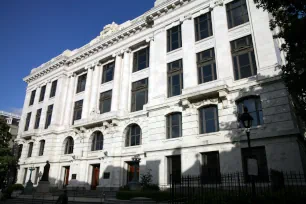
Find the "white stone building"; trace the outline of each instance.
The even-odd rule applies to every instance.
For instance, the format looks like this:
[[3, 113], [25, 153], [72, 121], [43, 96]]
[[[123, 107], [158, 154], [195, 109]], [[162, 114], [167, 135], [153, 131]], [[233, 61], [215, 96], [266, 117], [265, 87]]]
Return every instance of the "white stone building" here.
[[84, 186], [88, 188], [105, 187], [116, 188], [126, 184], [134, 170], [129, 164], [133, 156], [139, 155], [141, 159], [139, 171], [141, 175], [151, 168], [154, 182], [162, 186], [168, 186], [170, 174], [204, 174], [209, 175], [213, 172], [246, 172], [247, 142], [245, 133], [237, 121], [238, 114], [242, 112], [243, 106], [247, 106], [254, 119], [251, 134], [253, 153], [258, 161], [259, 176], [265, 176], [270, 168], [288, 171], [303, 171], [301, 152], [297, 138], [299, 131], [286, 90], [279, 76], [278, 66], [284, 62], [284, 57], [279, 50], [280, 42], [273, 39], [269, 26], [269, 15], [256, 7], [252, 0], [157, 0], [153, 8], [138, 18], [119, 25], [114, 23], [106, 26], [100, 35], [81, 48], [72, 51], [68, 50], [32, 71], [24, 80], [28, 83], [18, 138], [18, 142], [23, 145], [18, 182], [25, 183], [29, 176], [29, 167], [36, 167], [32, 179], [37, 184], [37, 173], [42, 170], [46, 160], [50, 160], [50, 183], [61, 188], [65, 186]]

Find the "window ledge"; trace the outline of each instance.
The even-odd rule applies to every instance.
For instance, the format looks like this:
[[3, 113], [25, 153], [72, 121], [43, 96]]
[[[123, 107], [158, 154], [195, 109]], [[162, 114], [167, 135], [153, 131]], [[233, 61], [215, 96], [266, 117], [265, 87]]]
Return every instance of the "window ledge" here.
[[108, 85], [108, 84], [112, 84], [114, 80], [112, 80], [107, 82], [101, 83], [101, 86]]
[[214, 35], [213, 35], [211, 36], [210, 36], [195, 42], [196, 45], [199, 44], [206, 42], [210, 40], [214, 39]]
[[82, 95], [85, 91], [86, 90], [78, 92], [77, 91], [76, 95]]
[[182, 141], [184, 139], [181, 137], [177, 137], [179, 138], [173, 138], [162, 140], [163, 143], [170, 142], [178, 141]]
[[137, 74], [143, 72], [147, 72], [145, 71], [149, 70], [150, 67], [146, 67], [146, 68], [133, 72], [132, 71], [132, 75]]
[[217, 132], [208, 133], [202, 134], [200, 134], [196, 137], [199, 138], [213, 136], [220, 136], [221, 134], [221, 132], [219, 131]]
[[49, 100], [52, 100], [56, 97], [54, 96], [50, 97], [49, 96]]
[[171, 55], [177, 52], [179, 52], [183, 50], [181, 46], [180, 48], [178, 48], [174, 50], [167, 52], [167, 55]]
[[228, 30], [229, 33], [242, 28], [246, 26], [250, 25], [250, 22], [246, 22], [246, 23], [239, 25], [229, 29]]
[[137, 145], [135, 146], [131, 146], [125, 147], [123, 148], [128, 150], [129, 149], [136, 149], [141, 147], [143, 145]]

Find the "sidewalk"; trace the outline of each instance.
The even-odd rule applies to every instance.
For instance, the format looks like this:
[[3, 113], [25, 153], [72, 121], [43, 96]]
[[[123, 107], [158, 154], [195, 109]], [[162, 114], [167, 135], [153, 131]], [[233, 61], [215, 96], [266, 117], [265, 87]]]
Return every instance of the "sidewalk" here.
[[[69, 201], [82, 202], [96, 203], [100, 203], [104, 202], [104, 199], [102, 198], [95, 198], [79, 197], [68, 197], [68, 199]], [[22, 195], [18, 196], [18, 199], [28, 199], [41, 200], [56, 201], [58, 198], [58, 196], [54, 196], [38, 197], [34, 197], [31, 195]]]

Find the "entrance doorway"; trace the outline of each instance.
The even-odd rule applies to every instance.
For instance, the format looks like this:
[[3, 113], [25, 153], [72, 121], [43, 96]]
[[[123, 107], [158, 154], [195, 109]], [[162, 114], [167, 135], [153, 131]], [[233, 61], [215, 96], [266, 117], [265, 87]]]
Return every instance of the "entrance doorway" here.
[[62, 168], [64, 168], [64, 174], [63, 185], [64, 189], [69, 183], [69, 180], [70, 166], [66, 166]]
[[92, 190], [96, 190], [96, 189], [99, 184], [99, 178], [100, 168], [100, 164], [95, 164], [91, 166], [93, 167], [92, 174], [92, 179], [91, 188]]
[[[134, 163], [132, 166], [132, 163], [128, 162], [127, 161], [128, 166], [127, 171], [127, 184], [133, 180], [135, 170]], [[140, 165], [136, 166], [136, 170], [137, 180], [139, 180], [139, 166]]]

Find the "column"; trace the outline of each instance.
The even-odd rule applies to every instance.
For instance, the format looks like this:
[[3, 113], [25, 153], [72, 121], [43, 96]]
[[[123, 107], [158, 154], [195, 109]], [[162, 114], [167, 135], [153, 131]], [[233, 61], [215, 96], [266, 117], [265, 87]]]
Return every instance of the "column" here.
[[121, 74], [122, 68], [122, 54], [120, 53], [116, 53], [118, 54], [112, 56], [116, 58], [115, 61], [115, 66], [114, 79], [113, 83], [112, 98], [111, 111], [117, 111], [118, 109], [120, 93]]
[[130, 81], [131, 69], [130, 65], [131, 51], [130, 49], [128, 49], [124, 50], [123, 66], [121, 83], [120, 92], [120, 98], [119, 105], [120, 115], [123, 115], [127, 113], [128, 111], [129, 98], [130, 86]]
[[88, 70], [87, 74], [86, 85], [84, 96], [84, 104], [83, 109], [82, 118], [89, 118], [90, 99], [92, 88], [92, 83], [93, 71], [94, 67], [91, 65], [89, 65], [84, 68]]
[[[61, 121], [62, 116], [66, 97], [65, 98], [67, 86], [68, 84], [66, 78], [67, 80], [67, 76], [65, 74], [61, 74], [57, 80], [57, 88], [54, 102], [53, 107], [53, 109], [51, 123], [52, 126], [58, 126], [62, 124]], [[47, 111], [47, 110], [48, 109], [44, 110]]]
[[226, 11], [224, 7], [225, 5], [223, 6], [216, 6], [212, 11], [212, 21], [214, 22], [213, 27], [213, 31], [215, 38], [215, 52], [217, 71], [217, 75], [218, 79], [229, 80], [227, 79], [233, 80], [233, 69], [231, 57], [230, 42], [229, 43], [228, 31], [227, 20]]
[[190, 14], [181, 19], [182, 25], [181, 23], [182, 33], [182, 41], [183, 57], [184, 55], [183, 62], [183, 69], [184, 85], [184, 89], [186, 88], [193, 87], [198, 85], [197, 74], [195, 46], [195, 38], [194, 23], [191, 15]]
[[98, 108], [97, 106], [97, 102], [99, 97], [99, 95], [98, 91], [100, 86], [99, 79], [100, 73], [99, 75], [101, 64], [95, 61], [93, 69], [92, 88], [90, 97], [90, 101], [89, 116], [91, 112], [97, 112]]
[[64, 124], [65, 126], [69, 126], [70, 125], [72, 120], [71, 116], [71, 112], [73, 107], [73, 99], [75, 88], [74, 90], [76, 76], [77, 75], [73, 74], [69, 76], [69, 84], [67, 94], [67, 100], [65, 106], [65, 111], [64, 109], [65, 114], [64, 119]]

